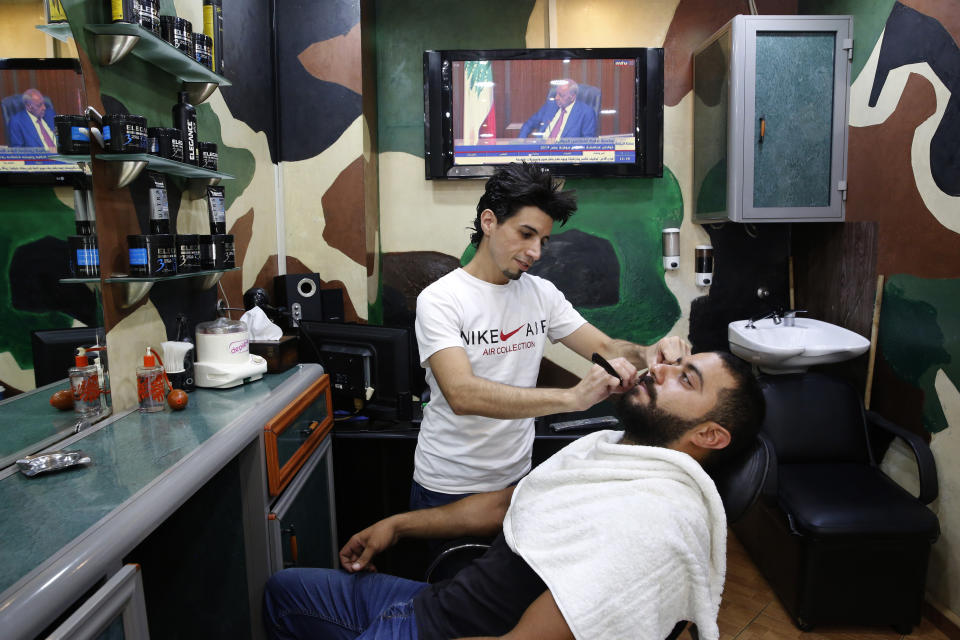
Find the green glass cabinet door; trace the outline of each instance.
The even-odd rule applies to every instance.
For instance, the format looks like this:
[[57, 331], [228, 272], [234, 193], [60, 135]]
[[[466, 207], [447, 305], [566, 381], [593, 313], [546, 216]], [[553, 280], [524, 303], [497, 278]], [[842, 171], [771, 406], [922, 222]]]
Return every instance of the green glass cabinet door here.
[[846, 184], [846, 166], [850, 25], [849, 18], [798, 16], [764, 20], [755, 15], [744, 24], [744, 122], [742, 220], [771, 221], [842, 221]]
[[787, 32], [765, 31], [756, 34], [756, 62], [755, 123], [753, 140], [754, 160], [753, 206], [758, 208], [781, 207], [824, 207], [829, 205], [831, 186], [831, 152], [834, 124], [832, 120], [835, 36], [833, 32]]

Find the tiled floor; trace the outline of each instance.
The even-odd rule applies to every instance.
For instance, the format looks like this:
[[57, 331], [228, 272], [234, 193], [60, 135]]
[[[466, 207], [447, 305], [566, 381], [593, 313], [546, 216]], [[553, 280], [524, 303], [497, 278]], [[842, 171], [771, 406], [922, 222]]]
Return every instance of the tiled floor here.
[[[807, 640], [899, 640], [904, 637], [913, 640], [948, 640], [947, 636], [925, 619], [909, 636], [902, 636], [890, 628], [829, 627], [817, 628], [808, 633], [801, 632], [793, 623], [733, 533], [728, 536], [727, 575], [719, 617], [720, 640], [777, 640], [784, 639]], [[681, 636], [682, 640], [689, 640], [690, 634], [686, 632]]]

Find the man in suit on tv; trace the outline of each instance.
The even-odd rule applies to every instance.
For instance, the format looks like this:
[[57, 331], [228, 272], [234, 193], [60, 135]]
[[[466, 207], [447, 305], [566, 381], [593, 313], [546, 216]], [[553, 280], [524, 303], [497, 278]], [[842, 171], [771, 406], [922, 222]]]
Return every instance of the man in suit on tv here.
[[44, 148], [49, 151], [56, 151], [56, 143], [54, 123], [54, 114], [52, 109], [47, 109], [43, 94], [36, 89], [30, 88], [22, 94], [24, 110], [16, 113], [10, 117], [7, 127], [8, 131], [9, 145], [13, 147], [37, 147]]
[[546, 141], [554, 141], [562, 138], [595, 137], [597, 130], [597, 117], [593, 108], [577, 100], [579, 88], [576, 82], [571, 79], [564, 79], [557, 87], [553, 100], [547, 99], [543, 106], [525, 122], [520, 132], [519, 138], [526, 138], [531, 136], [540, 137]]

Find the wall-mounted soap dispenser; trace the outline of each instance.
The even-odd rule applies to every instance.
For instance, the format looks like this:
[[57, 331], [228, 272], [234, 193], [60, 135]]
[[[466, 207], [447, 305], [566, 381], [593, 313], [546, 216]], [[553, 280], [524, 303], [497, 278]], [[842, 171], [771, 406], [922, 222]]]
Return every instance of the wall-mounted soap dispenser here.
[[663, 265], [665, 270], [675, 270], [679, 268], [680, 260], [680, 249], [679, 228], [665, 228], [662, 232], [662, 241]]
[[713, 247], [710, 245], [697, 245], [695, 249], [695, 264], [696, 284], [700, 287], [706, 287], [712, 284], [714, 267], [713, 262]]

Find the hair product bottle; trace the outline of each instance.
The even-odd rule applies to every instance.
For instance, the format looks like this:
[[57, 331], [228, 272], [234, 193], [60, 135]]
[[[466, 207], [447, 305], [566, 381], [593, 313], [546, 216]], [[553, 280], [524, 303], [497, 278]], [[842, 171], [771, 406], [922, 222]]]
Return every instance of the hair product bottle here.
[[61, 23], [68, 22], [60, 0], [47, 0], [46, 4], [47, 14], [47, 23]]
[[87, 202], [84, 188], [78, 185], [74, 187], [74, 205], [75, 227], [78, 235], [94, 235], [94, 231], [91, 217], [87, 214]]
[[149, 183], [150, 234], [170, 234], [169, 206], [167, 190], [164, 176], [156, 172], [147, 172]]
[[212, 70], [218, 74], [223, 74], [223, 29], [222, 0], [203, 0], [203, 33], [212, 39]]
[[74, 401], [74, 409], [77, 414], [85, 417], [99, 414], [101, 409], [100, 390], [97, 365], [89, 365], [85, 349], [80, 346], [75, 357], [75, 366], [70, 368], [68, 372]]
[[179, 102], [174, 105], [172, 110], [174, 127], [180, 131], [183, 142], [183, 161], [188, 164], [198, 164], [197, 123], [195, 108], [188, 101], [188, 92], [179, 92]]
[[113, 22], [139, 23], [139, 7], [134, 0], [111, 0], [111, 17]]
[[137, 389], [140, 413], [163, 411], [165, 401], [164, 372], [163, 367], [156, 363], [156, 358], [148, 346], [142, 366], [137, 367]]
[[207, 186], [207, 197], [210, 231], [211, 235], [225, 234], [225, 203], [224, 188], [219, 186]]

